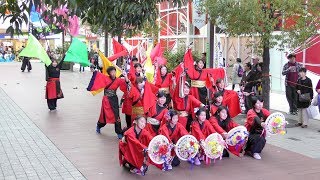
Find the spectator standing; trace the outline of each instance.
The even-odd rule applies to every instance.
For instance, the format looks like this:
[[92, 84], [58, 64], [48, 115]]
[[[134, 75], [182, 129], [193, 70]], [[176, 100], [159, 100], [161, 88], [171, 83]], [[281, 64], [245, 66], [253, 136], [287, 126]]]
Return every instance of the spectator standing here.
[[242, 64], [240, 63], [242, 62], [240, 58], [237, 58], [236, 61], [238, 61], [234, 64], [233, 69], [232, 84], [232, 90], [234, 90], [236, 84], [238, 84], [240, 87], [241, 80], [243, 76], [244, 72], [244, 68]]
[[313, 92], [312, 83], [311, 79], [306, 76], [306, 72], [307, 72], [306, 68], [301, 68], [299, 71], [300, 78], [298, 79], [296, 88], [299, 96], [297, 103], [297, 107], [299, 110], [299, 123], [296, 124], [296, 126], [300, 126], [303, 128], [307, 128], [309, 122], [309, 118], [308, 114], [307, 109], [311, 104], [311, 103], [313, 96]]
[[296, 62], [296, 56], [293, 54], [289, 54], [287, 57], [289, 61], [289, 62], [285, 64], [283, 68], [282, 75], [286, 76], [285, 80], [286, 88], [286, 97], [289, 104], [290, 110], [290, 114], [295, 115], [297, 115], [297, 96], [296, 83], [298, 79], [299, 75], [298, 73], [302, 67], [302, 66], [300, 63]]

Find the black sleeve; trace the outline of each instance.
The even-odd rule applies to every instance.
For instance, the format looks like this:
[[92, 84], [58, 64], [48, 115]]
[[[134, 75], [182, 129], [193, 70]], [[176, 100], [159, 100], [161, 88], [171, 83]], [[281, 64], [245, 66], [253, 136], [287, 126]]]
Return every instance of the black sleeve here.
[[308, 90], [309, 90], [311, 99], [313, 99], [313, 87], [311, 79], [309, 79], [307, 87], [308, 86], [309, 87]]
[[45, 73], [46, 79], [47, 82], [49, 78], [49, 73], [48, 68], [49, 67], [45, 66], [45, 69], [46, 73], [45, 71], [46, 75]]
[[302, 90], [301, 89], [300, 83], [301, 83], [299, 78], [297, 81], [296, 89], [298, 90]]
[[57, 66], [60, 70], [61, 68], [65, 58], [65, 54], [62, 59]]

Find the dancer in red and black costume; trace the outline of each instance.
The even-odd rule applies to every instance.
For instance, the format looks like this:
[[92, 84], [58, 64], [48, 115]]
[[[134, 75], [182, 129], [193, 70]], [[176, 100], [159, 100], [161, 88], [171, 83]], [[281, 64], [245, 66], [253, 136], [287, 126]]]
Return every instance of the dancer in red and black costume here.
[[[228, 109], [224, 106], [219, 106], [215, 114], [209, 120], [209, 121], [213, 127], [224, 139], [227, 137], [227, 133], [232, 129], [235, 127], [239, 126], [236, 122], [231, 119]], [[237, 148], [234, 146], [228, 146], [228, 149], [231, 153], [237, 155], [235, 156], [240, 156], [241, 150], [242, 152], [243, 147], [239, 147]], [[229, 157], [229, 153], [225, 150], [224, 149], [223, 156], [224, 157]]]
[[65, 55], [64, 56], [60, 62], [58, 63], [56, 59], [55, 61], [52, 57], [51, 59], [53, 59], [52, 64], [47, 67], [46, 68], [46, 79], [47, 83], [46, 88], [46, 96], [48, 107], [51, 110], [49, 111], [53, 111], [56, 110], [57, 106], [57, 99], [59, 99], [64, 98], [63, 91], [62, 93], [60, 82], [60, 71], [62, 67], [62, 65], [64, 61]]
[[119, 104], [118, 97], [116, 92], [119, 87], [121, 91], [126, 91], [127, 84], [125, 79], [116, 77], [116, 68], [112, 66], [108, 67], [107, 72], [108, 76], [96, 71], [94, 72], [88, 87], [87, 90], [90, 91], [95, 91], [104, 88], [104, 95], [102, 101], [101, 109], [100, 113], [99, 120], [96, 127], [96, 132], [99, 133], [101, 132], [101, 128], [105, 126], [107, 124], [115, 124], [115, 132], [118, 136], [119, 140], [120, 138], [121, 140], [123, 132], [122, 134], [121, 122], [119, 112]]
[[[162, 126], [161, 126], [159, 130], [159, 134], [166, 136], [171, 143], [176, 144], [179, 139], [183, 136], [188, 134], [188, 133], [184, 126], [179, 123], [178, 120], [178, 112], [172, 109], [168, 111], [167, 119], [166, 123]], [[171, 155], [174, 157], [171, 163], [172, 166], [174, 167], [179, 166], [180, 162], [179, 158], [176, 155], [174, 151], [172, 151]]]
[[165, 92], [166, 96], [166, 105], [170, 107], [171, 98], [170, 93], [172, 85], [173, 74], [172, 73], [168, 73], [167, 68], [165, 65], [161, 65], [158, 70], [157, 73], [155, 81], [155, 87], [156, 85], [159, 89], [159, 91], [161, 91]]
[[148, 118], [147, 119], [147, 123], [146, 128], [150, 133], [153, 137], [159, 134], [158, 131], [161, 126], [166, 123], [166, 121], [168, 110], [166, 106], [165, 107], [166, 100], [166, 96], [165, 92], [161, 91], [157, 94], [158, 101], [157, 99], [157, 102], [150, 110], [147, 114]]
[[119, 158], [120, 166], [122, 166], [126, 168], [131, 172], [135, 174], [144, 175], [146, 172], [148, 168], [146, 164], [146, 151], [149, 144], [152, 138], [152, 137], [149, 132], [145, 129], [146, 123], [146, 119], [142, 116], [137, 116], [132, 127], [127, 130], [124, 134], [124, 136], [120, 142], [119, 143]]

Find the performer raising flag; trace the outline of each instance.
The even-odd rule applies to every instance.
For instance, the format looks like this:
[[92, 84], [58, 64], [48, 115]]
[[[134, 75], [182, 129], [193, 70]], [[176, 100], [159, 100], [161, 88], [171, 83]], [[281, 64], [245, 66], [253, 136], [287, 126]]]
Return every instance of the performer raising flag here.
[[110, 66], [109, 68], [108, 66], [107, 72], [108, 76], [106, 76], [101, 73], [96, 71], [94, 72], [88, 87], [87, 90], [90, 91], [95, 91], [99, 89], [104, 88], [104, 97], [103, 95], [101, 110], [99, 120], [97, 123], [96, 130], [97, 133], [100, 133], [100, 129], [106, 125], [108, 123], [115, 124], [115, 132], [118, 136], [119, 139], [121, 139], [123, 134], [122, 131], [121, 126], [121, 122], [119, 114], [119, 104], [118, 97], [116, 93], [116, 91], [120, 86], [120, 90], [125, 91], [126, 91], [126, 84], [125, 79], [117, 78], [116, 77], [116, 69], [114, 66]]
[[46, 97], [49, 110], [52, 111], [56, 110], [57, 104], [57, 99], [65, 98], [64, 97], [61, 89], [60, 82], [60, 72], [62, 65], [64, 61], [65, 56], [63, 56], [62, 60], [58, 63], [56, 59], [55, 61], [52, 57], [52, 63], [47, 67], [46, 68], [46, 79], [47, 83], [46, 88]]

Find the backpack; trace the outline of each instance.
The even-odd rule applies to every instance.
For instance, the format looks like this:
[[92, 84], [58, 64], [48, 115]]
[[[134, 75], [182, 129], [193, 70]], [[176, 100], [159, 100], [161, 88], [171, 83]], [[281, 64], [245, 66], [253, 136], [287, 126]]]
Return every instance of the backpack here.
[[243, 73], [243, 69], [241, 65], [239, 63], [238, 72], [237, 73], [238, 77], [242, 77], [244, 72]]

